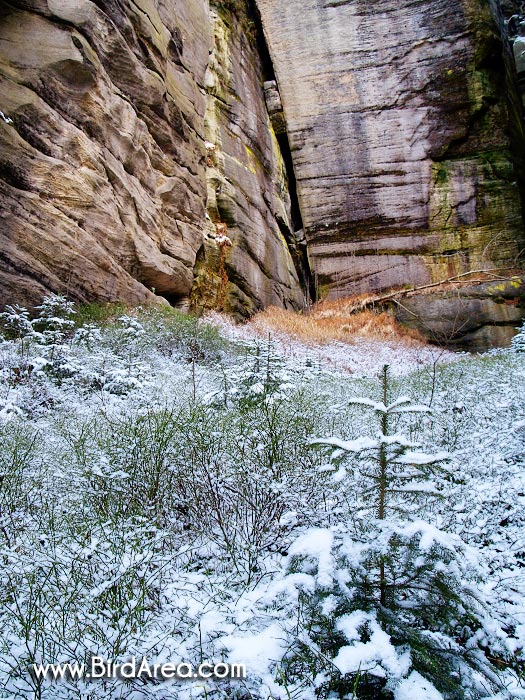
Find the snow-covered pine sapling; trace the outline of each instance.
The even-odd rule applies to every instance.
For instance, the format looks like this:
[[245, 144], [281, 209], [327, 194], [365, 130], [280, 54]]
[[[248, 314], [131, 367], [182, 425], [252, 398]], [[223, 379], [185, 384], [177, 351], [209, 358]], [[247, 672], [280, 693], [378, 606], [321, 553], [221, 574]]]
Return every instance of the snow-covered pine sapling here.
[[39, 340], [45, 345], [58, 347], [62, 346], [67, 336], [71, 334], [74, 328], [75, 323], [71, 317], [76, 313], [73, 302], [60, 295], [52, 295], [44, 298], [41, 305], [35, 308], [39, 311], [38, 317], [32, 321], [33, 329], [40, 332]]
[[330, 460], [333, 467], [338, 467], [337, 480], [346, 479], [348, 466], [352, 467], [353, 477], [352, 488], [359, 497], [360, 511], [368, 517], [373, 514], [378, 520], [411, 518], [430, 497], [442, 496], [449, 475], [445, 464], [449, 456], [444, 452], [428, 454], [419, 450], [419, 445], [397, 431], [400, 418], [413, 414], [430, 413], [430, 408], [424, 405], [414, 404], [409, 397], [401, 396], [391, 401], [389, 396], [391, 383], [388, 366], [384, 366], [381, 375], [382, 401], [378, 402], [367, 398], [351, 398], [348, 404], [359, 405], [375, 413], [378, 430], [374, 436], [363, 436], [353, 440], [342, 440], [336, 437], [320, 438], [312, 441], [312, 445], [324, 445], [332, 449]]
[[291, 390], [295, 389], [290, 373], [286, 368], [281, 355], [275, 352], [275, 348], [269, 333], [266, 345], [262, 346], [258, 343], [250, 348], [246, 356], [246, 364], [237, 372], [229, 371], [230, 384], [226, 401], [231, 400], [242, 410], [249, 410], [269, 403], [282, 401], [286, 399]]
[[13, 368], [14, 375], [18, 380], [24, 375], [30, 374], [32, 367], [28, 364], [29, 352], [29, 346], [33, 332], [31, 320], [27, 308], [17, 305], [7, 305], [4, 312], [0, 313], [0, 327], [4, 332], [8, 339], [12, 339], [17, 341], [20, 355], [20, 367]]
[[517, 333], [512, 340], [512, 348], [517, 352], [525, 352], [525, 324], [519, 329]]
[[7, 305], [4, 312], [0, 313], [0, 326], [4, 331], [8, 338], [19, 340], [24, 338], [32, 333], [33, 329], [27, 308], [17, 305]]
[[377, 429], [374, 434], [347, 441], [333, 437], [314, 439], [313, 444], [330, 448], [332, 466], [336, 469], [334, 489], [345, 489], [350, 508], [337, 525], [305, 532], [290, 548], [289, 573], [299, 581], [303, 626], [296, 645], [297, 653], [289, 655], [285, 668], [290, 669], [288, 682], [312, 672], [319, 699], [338, 692], [341, 696], [357, 684], [356, 698], [393, 698], [396, 689], [411, 670], [429, 680], [447, 700], [471, 700], [484, 697], [498, 687], [498, 676], [489, 658], [503, 658], [509, 655], [506, 637], [480, 592], [477, 554], [456, 536], [441, 531], [423, 518], [432, 518], [431, 506], [435, 497], [452, 497], [445, 453], [427, 454], [397, 430], [405, 418], [430, 411], [428, 407], [415, 404], [407, 397], [391, 398], [391, 383], [387, 366], [381, 376], [382, 402], [360, 397], [349, 401], [375, 413]]
[[[416, 512], [422, 500], [428, 500], [429, 495], [442, 495], [439, 482], [446, 473], [443, 465], [448, 456], [445, 452], [429, 454], [416, 450], [418, 446], [403, 435], [395, 432], [396, 420], [400, 415], [428, 413], [429, 407], [415, 404], [406, 396], [399, 397], [390, 403], [390, 386], [389, 367], [385, 365], [382, 371], [382, 403], [366, 398], [351, 398], [349, 403], [360, 405], [373, 411], [377, 418], [379, 431], [376, 436], [359, 438], [353, 441], [343, 441], [337, 438], [316, 439], [313, 444], [322, 444], [335, 447], [332, 457], [333, 463], [345, 462], [349, 455], [356, 455], [354, 474], [357, 484], [361, 484], [362, 505], [368, 518], [371, 514], [367, 506], [371, 506], [377, 520], [405, 520]], [[388, 585], [385, 569], [386, 557], [380, 555], [379, 568], [380, 605], [387, 605]]]
[[70, 376], [72, 372], [67, 360], [66, 340], [73, 334], [75, 323], [72, 318], [76, 312], [73, 302], [60, 295], [51, 295], [44, 298], [42, 304], [35, 309], [39, 311], [37, 319], [32, 320], [33, 336], [38, 344], [45, 346], [44, 356], [47, 362], [44, 368], [46, 372], [60, 381], [63, 377]]

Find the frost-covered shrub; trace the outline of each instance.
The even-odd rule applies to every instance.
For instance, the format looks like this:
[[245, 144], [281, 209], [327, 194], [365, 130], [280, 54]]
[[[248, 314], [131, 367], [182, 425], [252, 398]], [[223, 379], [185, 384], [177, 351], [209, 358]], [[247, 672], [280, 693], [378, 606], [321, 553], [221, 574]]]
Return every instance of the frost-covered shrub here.
[[118, 322], [120, 325], [120, 335], [124, 338], [131, 339], [143, 336], [145, 333], [144, 327], [137, 319], [127, 315], [124, 315], [118, 318]]
[[[0, 624], [3, 634], [0, 643], [0, 695], [3, 690], [18, 698], [51, 696], [65, 699], [92, 693], [94, 688], [83, 680], [66, 679], [58, 685], [34, 676], [29, 671], [33, 663], [86, 663], [93, 653], [101, 654], [103, 658], [125, 661], [130, 653], [149, 654], [155, 642], [154, 634], [144, 643], [159, 608], [165, 563], [161, 536], [150, 526], [141, 527], [135, 523], [120, 522], [118, 528], [87, 521], [70, 533], [54, 532], [51, 536], [29, 533], [15, 548], [5, 551], [0, 580], [2, 591], [0, 598]], [[127, 696], [118, 679], [113, 679], [101, 688], [101, 696], [112, 697], [113, 688], [120, 698]], [[140, 681], [135, 681], [128, 690], [141, 686]]]
[[291, 546], [288, 574], [291, 584], [298, 586], [299, 633], [282, 663], [287, 682], [297, 687], [306, 676], [316, 689], [317, 697], [327, 698], [333, 693], [352, 693], [359, 698], [390, 698], [411, 668], [425, 678], [449, 700], [485, 697], [488, 686], [497, 689], [501, 687], [492, 658], [509, 659], [512, 652], [500, 623], [491, 614], [489, 604], [481, 592], [482, 570], [472, 550], [466, 547], [458, 536], [447, 534], [421, 519], [429, 499], [447, 494], [447, 471], [443, 468], [444, 453], [430, 455], [417, 450], [413, 442], [395, 430], [401, 416], [428, 412], [428, 407], [415, 405], [406, 397], [391, 398], [387, 367], [382, 374], [382, 403], [365, 398], [351, 399], [352, 403], [373, 411], [377, 417], [377, 434], [346, 442], [335, 437], [314, 440], [316, 444], [332, 447], [331, 461], [338, 469], [335, 480], [354, 492], [348, 516], [330, 529], [309, 531]]
[[17, 421], [12, 421], [0, 426], [0, 541], [4, 540], [2, 545], [10, 547], [16, 545], [18, 535], [27, 527], [26, 515], [40, 505], [38, 497], [40, 485], [34, 478], [34, 463], [39, 437], [27, 429], [24, 425]]
[[[76, 370], [70, 364], [66, 342], [67, 338], [71, 336], [75, 324], [72, 318], [75, 313], [74, 304], [62, 296], [52, 295], [44, 298], [42, 304], [35, 309], [38, 313], [36, 317], [31, 320], [28, 310], [19, 306], [9, 306], [0, 316], [0, 322], [9, 336], [18, 339], [21, 359], [19, 366], [12, 368], [14, 382], [28, 379], [35, 369], [45, 372], [59, 381], [74, 374]], [[30, 353], [31, 349], [35, 353], [34, 358], [30, 360]]]
[[187, 414], [181, 411], [167, 410], [151, 411], [128, 417], [121, 416], [110, 418], [102, 414], [94, 421], [84, 422], [64, 432], [66, 447], [64, 458], [74, 468], [82, 488], [84, 507], [100, 521], [110, 521], [116, 523], [130, 518], [146, 519], [154, 525], [178, 527], [175, 505], [180, 491], [175, 465], [174, 454], [178, 448], [179, 423], [187, 418]]
[[83, 373], [82, 381], [87, 382], [92, 389], [96, 389], [116, 395], [121, 396], [125, 396], [136, 390], [140, 390], [143, 386], [148, 370], [147, 366], [141, 363], [134, 363], [133, 365], [124, 367], [108, 367], [98, 368], [87, 373]]
[[107, 328], [104, 335], [106, 340], [105, 344], [110, 346], [113, 354], [126, 361], [131, 368], [132, 363], [139, 360], [145, 353], [148, 346], [148, 336], [141, 322], [135, 317], [126, 314], [119, 317], [111, 326]]
[[518, 333], [513, 337], [512, 342], [512, 348], [517, 352], [525, 352], [525, 324], [518, 331]]
[[42, 344], [49, 345], [61, 344], [66, 336], [70, 335], [75, 324], [72, 318], [76, 312], [74, 304], [63, 296], [57, 295], [51, 295], [44, 298], [40, 306], [35, 307], [36, 316], [31, 318], [28, 309], [18, 305], [6, 306], [4, 312], [0, 313], [0, 326], [9, 338], [21, 339], [29, 337]]
[[73, 338], [73, 344], [84, 347], [89, 351], [95, 350], [102, 342], [102, 333], [99, 327], [94, 324], [86, 323], [86, 324], [76, 329]]
[[228, 445], [229, 458], [233, 466], [230, 475], [231, 485], [228, 496], [230, 512], [234, 515], [229, 526], [239, 544], [239, 555], [245, 560], [248, 570], [257, 573], [263, 552], [286, 549], [291, 531], [317, 509], [322, 510], [323, 492], [318, 476], [319, 456], [309, 446], [309, 440], [315, 429], [316, 419], [312, 404], [304, 393], [296, 390], [278, 398], [280, 388], [270, 400], [253, 404], [243, 403], [240, 418], [236, 420], [232, 438]]
[[180, 355], [188, 362], [205, 363], [212, 363], [220, 360], [226, 349], [234, 350], [220, 334], [216, 327], [204, 319], [200, 319], [180, 312], [175, 309], [162, 307], [148, 310], [143, 316], [142, 320], [147, 331], [151, 336], [155, 348], [165, 356]]
[[248, 581], [256, 579], [262, 573], [262, 562], [269, 552], [286, 549], [290, 533], [298, 524], [306, 522], [318, 506], [322, 510], [323, 496], [317, 471], [319, 456], [308, 444], [316, 422], [311, 403], [302, 393], [296, 392], [284, 400], [251, 404], [243, 404], [242, 408], [194, 404], [191, 413], [181, 416], [176, 448], [171, 452], [168, 462], [176, 477], [171, 491], [179, 496], [179, 504], [171, 504], [183, 517], [189, 535], [196, 534], [212, 542], [221, 559]]
[[[29, 381], [34, 368], [30, 358], [30, 346], [34, 332], [28, 310], [18, 305], [6, 307], [4, 312], [0, 313], [0, 327], [8, 339], [16, 341], [17, 352], [12, 354], [9, 362], [2, 361], [0, 368], [0, 378], [13, 385]], [[0, 412], [11, 412], [10, 401], [3, 401], [0, 396]]]

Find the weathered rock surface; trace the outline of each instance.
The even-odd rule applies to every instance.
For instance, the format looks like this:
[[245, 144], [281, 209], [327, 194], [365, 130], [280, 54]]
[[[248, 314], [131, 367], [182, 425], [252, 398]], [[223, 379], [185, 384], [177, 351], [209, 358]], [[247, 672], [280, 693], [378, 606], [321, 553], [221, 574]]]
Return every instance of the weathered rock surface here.
[[283, 134], [287, 132], [286, 122], [283, 109], [281, 97], [275, 80], [271, 80], [264, 83], [265, 99], [272, 126], [276, 134]]
[[396, 318], [404, 324], [418, 330], [437, 344], [473, 351], [483, 351], [491, 347], [509, 345], [512, 338], [523, 317], [523, 307], [525, 303], [525, 283], [521, 277], [516, 277], [503, 281], [498, 281], [466, 286], [436, 293], [429, 293], [406, 299], [395, 307]]
[[473, 269], [514, 265], [523, 243], [523, 223], [517, 171], [511, 154], [523, 146], [512, 141], [512, 115], [508, 108], [502, 45], [497, 24], [485, 0], [386, 0], [380, 4], [359, 0], [257, 0], [279, 85], [293, 157], [298, 191], [311, 264], [321, 296], [333, 297], [436, 281]]
[[246, 316], [269, 304], [299, 308], [304, 305], [304, 295], [289, 251], [295, 245], [291, 228], [290, 200], [285, 168], [265, 104], [261, 66], [252, 26], [234, 19], [230, 13], [211, 9], [214, 43], [205, 79], [207, 98], [206, 120], [208, 233], [199, 254], [196, 269], [196, 279], [192, 294], [192, 307], [198, 309], [212, 308], [233, 311]]
[[[273, 61], [271, 66], [243, 2], [211, 0], [0, 0], [0, 303], [35, 303], [47, 292], [61, 292], [79, 300], [163, 301], [196, 309], [221, 308], [245, 316], [268, 304], [299, 308], [310, 291], [305, 247], [321, 298], [421, 285], [478, 269], [515, 267], [524, 243], [522, 208], [525, 144], [523, 116], [510, 44], [502, 45], [501, 33], [513, 31], [514, 54], [521, 66], [520, 36], [524, 35], [518, 0], [385, 0], [380, 5], [361, 0], [256, 0]], [[479, 346], [485, 337], [501, 340], [503, 332], [481, 330], [489, 325], [511, 328], [520, 315], [519, 306], [499, 302], [485, 285], [481, 297], [468, 293], [465, 304], [443, 294], [409, 301], [432, 337], [450, 335], [447, 318], [463, 319], [453, 342], [463, 336]]]
[[[87, 0], [22, 0], [16, 4], [2, 3], [0, 21], [0, 145], [0, 302], [35, 303], [47, 292], [63, 292], [76, 299], [124, 300], [132, 303], [161, 300], [156, 294], [179, 306], [188, 303], [194, 280], [194, 269], [209, 223], [206, 217], [208, 170], [206, 149], [207, 73], [216, 38], [207, 0], [143, 0], [91, 2]], [[276, 303], [299, 305], [302, 296], [286, 244], [279, 235], [275, 216], [285, 217], [272, 178], [278, 158], [272, 145], [256, 63], [257, 53], [245, 45], [229, 56], [232, 63], [221, 68], [236, 73], [237, 87], [243, 80], [242, 107], [232, 106], [238, 95], [233, 91], [224, 110], [224, 130], [231, 134], [222, 150], [232, 185], [229, 199], [235, 223], [228, 263], [236, 276], [235, 290], [242, 289], [242, 309]], [[261, 172], [251, 181], [244, 176], [250, 168]], [[237, 121], [242, 110], [244, 124]]]

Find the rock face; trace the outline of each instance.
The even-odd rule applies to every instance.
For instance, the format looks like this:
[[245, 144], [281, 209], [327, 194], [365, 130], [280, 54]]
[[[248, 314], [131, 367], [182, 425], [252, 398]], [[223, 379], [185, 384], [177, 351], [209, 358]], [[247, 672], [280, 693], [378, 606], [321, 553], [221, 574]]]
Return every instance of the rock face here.
[[282, 99], [292, 153], [311, 267], [317, 278], [319, 295], [333, 297], [435, 282], [470, 270], [516, 266], [516, 258], [523, 245], [523, 225], [519, 182], [521, 174], [510, 154], [524, 148], [513, 139], [521, 127], [508, 108], [503, 52], [497, 22], [485, 0], [385, 0], [380, 4], [357, 0], [257, 0]]
[[521, 277], [516, 276], [509, 279], [464, 286], [460, 289], [451, 288], [445, 291], [424, 294], [403, 300], [396, 310], [397, 319], [405, 325], [416, 329], [424, 334], [433, 342], [440, 345], [473, 351], [483, 351], [491, 347], [508, 345], [514, 330], [521, 323], [525, 301], [525, 283]]
[[244, 14], [240, 21], [224, 10], [212, 9], [211, 16], [214, 41], [205, 78], [207, 101], [205, 128], [207, 152], [206, 163], [208, 224], [204, 242], [197, 256], [195, 284], [192, 293], [192, 307], [196, 309], [219, 308], [246, 316], [269, 304], [299, 308], [304, 305], [304, 296], [292, 258], [296, 246], [291, 225], [291, 205], [285, 168], [264, 100], [262, 70], [256, 43], [255, 28]]
[[[523, 114], [510, 43], [502, 43], [502, 32], [512, 36], [518, 63], [525, 26], [517, 0], [385, 0], [379, 4], [363, 0], [27, 0], [0, 2], [0, 303], [36, 303], [45, 293], [58, 292], [79, 300], [159, 301], [197, 310], [217, 307], [244, 317], [269, 304], [300, 309], [312, 291], [305, 249], [320, 298], [427, 285], [483, 268], [516, 269], [524, 241], [522, 209], [525, 146]], [[407, 307], [429, 337], [479, 344], [507, 340], [521, 315], [522, 296], [500, 296], [472, 278], [465, 304], [446, 294], [407, 299]], [[257, 27], [259, 14], [270, 51], [269, 57]], [[459, 319], [454, 331], [442, 318]]]
[[[286, 222], [287, 193], [284, 178], [279, 179], [280, 157], [272, 138], [265, 107], [257, 51], [241, 41], [236, 19], [228, 13], [235, 40], [230, 51], [230, 35], [218, 37], [207, 0], [103, 0], [21, 0], [16, 7], [2, 2], [0, 12], [0, 229], [0, 302], [36, 303], [49, 291], [64, 293], [77, 300], [163, 301], [183, 306], [189, 303], [198, 254], [203, 260], [203, 242], [216, 236], [206, 211], [210, 181], [210, 156], [204, 143], [213, 131], [221, 166], [216, 177], [223, 185], [223, 209], [228, 209], [228, 229], [233, 245], [227, 250], [210, 241], [226, 260], [226, 275], [236, 278], [234, 284], [223, 278], [225, 305], [247, 311], [271, 303], [300, 306], [303, 297], [288, 248], [276, 220]], [[223, 112], [211, 125], [210, 95], [222, 80], [216, 99], [224, 98]], [[221, 220], [218, 197], [210, 204], [214, 220]], [[226, 62], [214, 70], [216, 52], [223, 51]]]

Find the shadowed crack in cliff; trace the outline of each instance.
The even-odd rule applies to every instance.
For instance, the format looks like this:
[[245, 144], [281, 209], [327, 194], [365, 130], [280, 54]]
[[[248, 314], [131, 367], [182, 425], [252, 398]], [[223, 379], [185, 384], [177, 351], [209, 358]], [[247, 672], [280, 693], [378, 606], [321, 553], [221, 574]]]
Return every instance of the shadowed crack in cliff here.
[[[304, 292], [308, 303], [314, 302], [316, 298], [315, 284], [310, 267], [302, 216], [298, 194], [292, 154], [286, 126], [286, 116], [280, 99], [276, 75], [271, 57], [264, 34], [260, 12], [254, 0], [247, 0], [247, 11], [252, 23], [257, 49], [260, 57], [268, 111], [281, 154], [285, 170], [290, 201], [290, 228], [282, 217], [276, 217], [277, 223], [291, 255], [302, 288]], [[272, 105], [272, 99], [269, 95], [275, 97]]]

